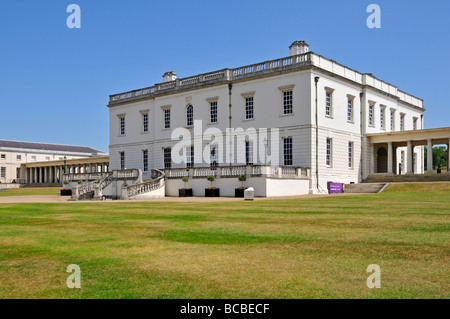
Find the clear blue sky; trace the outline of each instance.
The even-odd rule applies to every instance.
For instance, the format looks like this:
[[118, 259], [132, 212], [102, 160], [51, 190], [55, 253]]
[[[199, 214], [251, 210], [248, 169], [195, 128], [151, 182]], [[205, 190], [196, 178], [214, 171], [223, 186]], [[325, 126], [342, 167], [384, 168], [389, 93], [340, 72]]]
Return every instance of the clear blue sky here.
[[[352, 0], [285, 1], [249, 0], [179, 0], [175, 1], [113, 0], [1, 0], [0, 13], [0, 139], [85, 145], [107, 151], [109, 142], [108, 95], [152, 85], [162, 81], [162, 73], [175, 70], [180, 78], [228, 67], [236, 67], [288, 55], [288, 46], [295, 40], [307, 40], [311, 50], [362, 72], [372, 73], [379, 78], [425, 100], [425, 128], [449, 126], [450, 56], [450, 1]], [[368, 29], [366, 8], [372, 2], [381, 6], [381, 29]], [[68, 29], [66, 8], [73, 2], [81, 7], [81, 29]]]

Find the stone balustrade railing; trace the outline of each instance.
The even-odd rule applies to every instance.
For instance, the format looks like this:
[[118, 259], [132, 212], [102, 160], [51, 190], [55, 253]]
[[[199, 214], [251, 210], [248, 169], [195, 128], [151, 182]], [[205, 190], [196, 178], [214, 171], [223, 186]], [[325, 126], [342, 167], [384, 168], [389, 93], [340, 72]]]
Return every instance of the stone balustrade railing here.
[[105, 178], [110, 173], [106, 172], [101, 173], [97, 172], [95, 173], [83, 173], [67, 174], [63, 174], [63, 180], [68, 180], [71, 182], [75, 182], [81, 180], [86, 181], [90, 181], [101, 180]]
[[245, 175], [248, 177], [255, 177], [264, 176], [276, 178], [310, 178], [310, 168], [291, 166], [252, 165], [243, 165], [241, 166], [231, 166], [209, 167], [185, 168], [165, 169], [165, 174], [167, 179], [181, 179], [186, 176], [192, 178], [205, 178], [211, 174], [217, 178], [236, 178], [241, 175]]
[[128, 199], [132, 197], [137, 195], [142, 194], [158, 189], [164, 185], [164, 181], [165, 173], [159, 170], [152, 170], [152, 176], [155, 176], [152, 180], [140, 183], [129, 186], [123, 186], [121, 199]]
[[226, 69], [176, 80], [157, 84], [154, 86], [110, 96], [110, 104], [120, 103], [126, 101], [148, 97], [162, 93], [166, 93], [167, 91], [188, 88], [197, 85], [209, 84], [207, 82], [218, 81], [228, 81], [237, 80], [244, 77], [258, 75], [264, 72], [278, 72], [282, 68], [296, 64], [307, 63], [310, 59], [309, 53], [304, 54], [268, 61], [257, 64], [231, 69]]
[[369, 86], [387, 93], [396, 97], [400, 100], [423, 109], [423, 100], [399, 90], [398, 88], [388, 83], [375, 78], [372, 74], [364, 74], [342, 65], [335, 61], [314, 53], [310, 51], [306, 53], [282, 58], [245, 66], [232, 69], [225, 69], [208, 73], [157, 84], [151, 87], [141, 89], [113, 95], [110, 95], [110, 105], [132, 101], [137, 99], [148, 98], [161, 94], [165, 94], [169, 92], [220, 82], [237, 81], [241, 79], [279, 72], [289, 69], [302, 67], [308, 65], [314, 66], [360, 84]]

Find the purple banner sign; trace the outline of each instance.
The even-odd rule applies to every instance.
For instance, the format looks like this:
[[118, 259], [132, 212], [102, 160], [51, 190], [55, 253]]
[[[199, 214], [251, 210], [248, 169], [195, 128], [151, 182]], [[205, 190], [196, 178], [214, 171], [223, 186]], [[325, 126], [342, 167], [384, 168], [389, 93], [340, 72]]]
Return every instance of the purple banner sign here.
[[341, 183], [330, 183], [329, 186], [329, 193], [343, 193], [343, 184]]

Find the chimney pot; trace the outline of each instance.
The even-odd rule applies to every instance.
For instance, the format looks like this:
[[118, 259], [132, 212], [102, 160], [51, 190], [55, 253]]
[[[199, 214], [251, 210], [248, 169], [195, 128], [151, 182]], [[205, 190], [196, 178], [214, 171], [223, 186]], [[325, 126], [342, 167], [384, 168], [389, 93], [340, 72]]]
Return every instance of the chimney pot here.
[[289, 50], [289, 52], [290, 56], [307, 53], [309, 50], [309, 45], [304, 41], [295, 41], [290, 45]]
[[172, 71], [168, 71], [170, 72], [166, 72], [163, 76], [163, 82], [169, 82], [173, 81], [177, 79], [176, 73]]

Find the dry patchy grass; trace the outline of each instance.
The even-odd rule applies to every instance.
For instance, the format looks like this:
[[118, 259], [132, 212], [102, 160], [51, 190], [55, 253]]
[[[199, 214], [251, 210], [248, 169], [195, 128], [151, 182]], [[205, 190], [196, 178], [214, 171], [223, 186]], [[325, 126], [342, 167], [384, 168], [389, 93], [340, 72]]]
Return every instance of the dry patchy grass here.
[[[450, 294], [449, 267], [450, 258], [449, 237], [450, 183], [434, 184], [420, 183], [416, 185], [392, 185], [387, 192], [381, 194], [304, 199], [219, 203], [144, 202], [122, 203], [32, 204], [0, 204], [0, 297], [5, 298], [318, 298], [448, 298]], [[366, 287], [366, 267], [372, 263], [380, 264], [382, 272], [382, 289], [371, 290]], [[68, 274], [65, 267], [70, 264], [79, 264], [82, 272], [82, 289], [68, 289], [65, 285]]]

